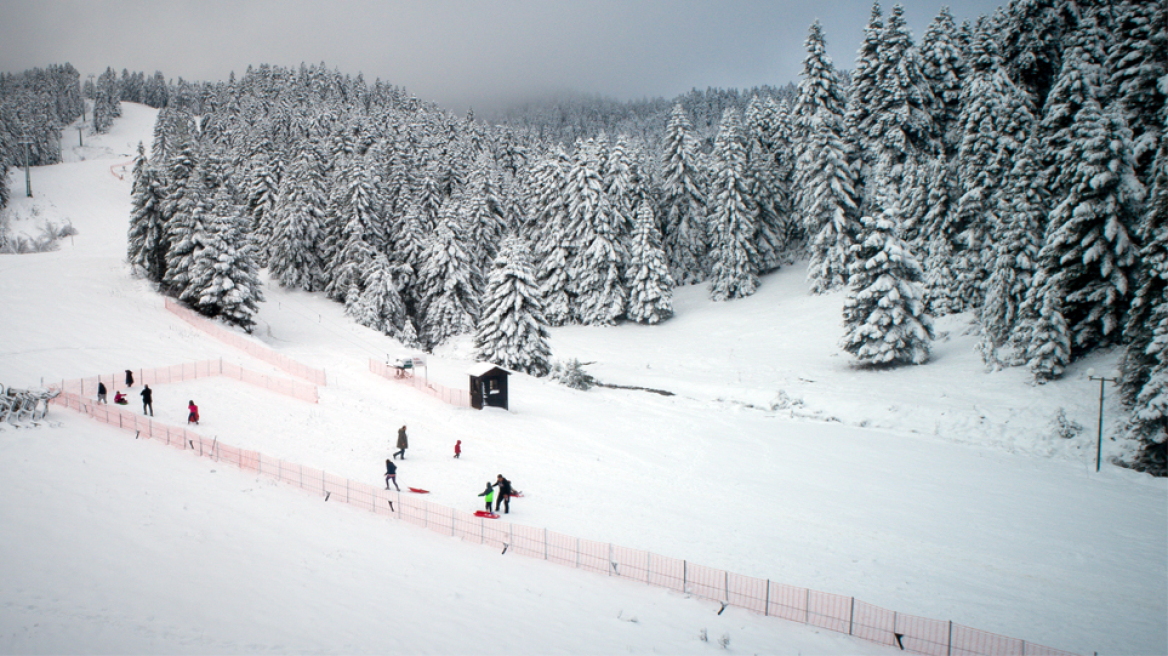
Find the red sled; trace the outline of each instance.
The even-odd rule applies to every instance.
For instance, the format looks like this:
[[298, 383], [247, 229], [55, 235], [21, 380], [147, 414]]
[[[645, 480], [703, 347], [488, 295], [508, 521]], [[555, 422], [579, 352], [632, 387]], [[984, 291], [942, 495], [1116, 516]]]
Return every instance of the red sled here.
[[479, 517], [497, 519], [500, 517], [497, 513], [489, 512], [484, 510], [475, 511], [475, 516]]
[[408, 487], [408, 489], [412, 492], [422, 494], [426, 494], [430, 491], [423, 489], [411, 487]]
[[521, 498], [524, 496], [523, 493], [519, 492], [514, 492], [509, 496], [512, 498]]

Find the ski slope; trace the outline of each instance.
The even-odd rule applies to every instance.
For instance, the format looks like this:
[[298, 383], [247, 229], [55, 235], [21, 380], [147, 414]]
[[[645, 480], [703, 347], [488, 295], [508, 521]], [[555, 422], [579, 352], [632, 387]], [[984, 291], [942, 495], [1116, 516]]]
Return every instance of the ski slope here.
[[[458, 409], [368, 373], [368, 361], [410, 354], [400, 344], [353, 324], [323, 296], [267, 286], [254, 337], [281, 353], [329, 373], [315, 406], [219, 377], [155, 387], [155, 414], [159, 421], [182, 426], [188, 398], [199, 403], [204, 436], [356, 480], [378, 483], [401, 424], [409, 427], [411, 449], [399, 464], [398, 483], [430, 489], [432, 501], [472, 512], [484, 483], [502, 472], [527, 496], [512, 503], [511, 521], [860, 599], [899, 612], [942, 619], [1083, 654], [1168, 653], [1168, 483], [1108, 464], [1133, 446], [1113, 437], [1122, 413], [1112, 393], [1104, 409], [1104, 466], [1094, 473], [1099, 388], [1083, 372], [1113, 370], [1119, 352], [1103, 353], [1070, 367], [1065, 379], [1038, 388], [1019, 370], [985, 372], [966, 315], [940, 320], [932, 363], [888, 371], [857, 371], [839, 348], [841, 295], [809, 296], [800, 266], [765, 276], [756, 296], [713, 304], [700, 286], [676, 290], [676, 318], [660, 326], [553, 328], [551, 345], [555, 359], [578, 358], [604, 383], [668, 390], [673, 396], [618, 389], [571, 390], [544, 380], [511, 376], [511, 411]], [[59, 427], [0, 431], [0, 474], [7, 483], [0, 504], [0, 598], [0, 651], [30, 653], [322, 651], [432, 653], [704, 653], [728, 635], [730, 651], [756, 653], [884, 653], [882, 647], [797, 625], [649, 588], [494, 552], [348, 508], [112, 430], [55, 407]], [[52, 254], [0, 255], [0, 383], [17, 386], [219, 357], [271, 375], [286, 375], [206, 336], [165, 310], [160, 298], [124, 264], [130, 181], [114, 175], [152, 131], [154, 110], [123, 102], [124, 115], [106, 135], [86, 135], [86, 148], [67, 148], [64, 164], [32, 170], [33, 199], [13, 193], [13, 228], [35, 234], [43, 220], [70, 221], [79, 233]], [[461, 339], [427, 357], [429, 380], [463, 389], [471, 362], [469, 339]], [[1059, 410], [1086, 428], [1072, 440], [1058, 437], [1051, 422]], [[21, 193], [23, 171], [8, 180]], [[450, 457], [461, 438], [463, 458]]]

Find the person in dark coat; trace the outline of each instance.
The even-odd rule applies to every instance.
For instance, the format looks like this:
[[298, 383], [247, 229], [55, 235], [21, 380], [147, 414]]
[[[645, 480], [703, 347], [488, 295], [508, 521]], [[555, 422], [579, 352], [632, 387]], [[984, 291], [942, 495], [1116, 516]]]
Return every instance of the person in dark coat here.
[[147, 414], [152, 417], [153, 416], [152, 399], [152, 390], [147, 383], [140, 394], [143, 400], [144, 415]]
[[504, 514], [509, 513], [509, 501], [512, 491], [511, 482], [500, 474], [497, 476], [497, 480], [495, 485], [499, 491], [496, 500], [495, 510], [498, 511], [500, 505], [504, 506]]
[[385, 476], [386, 482], [386, 489], [389, 490], [389, 485], [391, 481], [395, 488], [400, 492], [400, 488], [396, 482], [396, 466], [390, 459], [386, 459], [386, 464], [387, 472]]
[[104, 403], [108, 404], [107, 397], [107, 389], [104, 384], [105, 383], [99, 381], [97, 392], [97, 401], [100, 403]]
[[408, 447], [408, 441], [405, 424], [399, 429], [396, 446], [399, 450], [392, 455], [395, 460], [400, 455], [401, 459], [405, 460], [405, 452]]
[[132, 371], [127, 369], [125, 372], [125, 383], [128, 388], [132, 387], [134, 382]]

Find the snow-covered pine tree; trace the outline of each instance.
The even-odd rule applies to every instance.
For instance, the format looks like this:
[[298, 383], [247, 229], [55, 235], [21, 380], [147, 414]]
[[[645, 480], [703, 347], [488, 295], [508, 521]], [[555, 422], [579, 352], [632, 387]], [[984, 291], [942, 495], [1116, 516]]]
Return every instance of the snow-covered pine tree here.
[[752, 243], [755, 254], [754, 269], [761, 274], [779, 268], [782, 255], [786, 248], [785, 238], [786, 234], [785, 217], [781, 217], [779, 212], [784, 203], [779, 197], [786, 190], [780, 190], [772, 137], [778, 128], [772, 122], [778, 118], [768, 111], [764, 102], [755, 95], [747, 105], [743, 138], [746, 161], [745, 173], [748, 191], [747, 200], [750, 215], [755, 216], [755, 232]]
[[[282, 176], [282, 160], [271, 153], [268, 148], [259, 148], [252, 159], [248, 172], [245, 191], [247, 202], [247, 208], [252, 218], [252, 231], [261, 265], [266, 265], [267, 245], [270, 241], [272, 233], [272, 212], [278, 199], [280, 181]], [[275, 148], [268, 144], [273, 151]]]
[[537, 263], [537, 278], [540, 284], [546, 318], [553, 327], [571, 322], [574, 303], [567, 274], [567, 263], [574, 255], [567, 231], [569, 222], [567, 196], [568, 176], [572, 162], [562, 147], [557, 145], [532, 168], [529, 182], [527, 204], [529, 215], [536, 218], [528, 222], [527, 237], [529, 243], [533, 243]]
[[633, 230], [637, 200], [645, 192], [641, 187], [642, 182], [636, 166], [636, 153], [625, 135], [620, 134], [608, 152], [608, 159], [604, 168], [607, 172], [606, 191], [614, 209], [617, 233], [619, 240], [626, 241]]
[[[1002, 193], [997, 196], [995, 211], [997, 233], [992, 240], [994, 246], [992, 266], [980, 315], [984, 339], [981, 350], [986, 363], [995, 365], [1000, 362], [998, 351], [1008, 343], [1025, 344], [1017, 338], [1017, 329], [1024, 315], [1023, 307], [1032, 284], [1041, 247], [1045, 217], [1046, 197], [1039, 181], [1038, 142], [1032, 135], [1026, 142], [1006, 180]], [[1015, 356], [1006, 358], [1005, 364], [1021, 364]]]
[[629, 319], [638, 323], [656, 324], [672, 316], [672, 296], [673, 282], [669, 275], [667, 262], [661, 246], [657, 225], [650, 203], [646, 201], [638, 205], [636, 227], [630, 247], [629, 276], [629, 305], [627, 313]]
[[1113, 11], [1118, 12], [1116, 36], [1108, 54], [1106, 68], [1111, 74], [1110, 86], [1115, 89], [1115, 96], [1133, 133], [1133, 159], [1136, 170], [1142, 179], [1151, 177], [1147, 175], [1156, 153], [1157, 145], [1162, 129], [1156, 115], [1165, 105], [1168, 90], [1157, 85], [1168, 71], [1168, 6], [1163, 2], [1126, 1], [1113, 3]]
[[422, 316], [419, 338], [425, 349], [431, 350], [453, 336], [473, 331], [479, 316], [479, 292], [483, 285], [482, 274], [478, 269], [461, 233], [460, 222], [454, 209], [444, 205], [440, 212], [438, 225], [423, 254], [424, 261], [419, 276], [419, 284], [421, 292]]
[[1056, 272], [1048, 277], [1041, 269], [1035, 277], [1035, 285], [1032, 291], [1035, 300], [1026, 303], [1035, 308], [1033, 318], [1028, 319], [1025, 333], [1028, 340], [1026, 347], [1027, 364], [1037, 383], [1044, 383], [1061, 376], [1071, 359], [1071, 334], [1063, 313], [1063, 272]]
[[932, 317], [927, 313], [923, 297], [922, 269], [906, 244], [895, 233], [900, 222], [893, 203], [887, 203], [884, 212], [878, 217], [862, 217], [861, 222], [863, 227], [858, 243], [852, 246], [851, 279], [843, 310], [845, 334], [841, 340], [841, 347], [865, 365], [921, 364], [928, 361], [933, 334]]
[[993, 235], [1001, 232], [994, 212], [1001, 189], [1017, 155], [1033, 128], [1034, 119], [1025, 93], [1011, 82], [1002, 65], [987, 21], [979, 22], [971, 47], [969, 74], [963, 87], [958, 131], [960, 135], [957, 166], [961, 189], [957, 204], [955, 221], [960, 246], [956, 268], [960, 272], [956, 294], [964, 307], [977, 308], [982, 305], [989, 271], [993, 266], [995, 244], [991, 240]]
[[807, 53], [794, 112], [794, 136], [799, 155], [796, 163], [795, 184], [797, 204], [810, 245], [811, 257], [808, 276], [814, 294], [843, 286], [847, 281], [846, 259], [858, 228], [858, 208], [855, 172], [851, 160], [851, 153], [846, 141], [845, 101], [838, 77], [826, 48], [821, 26], [818, 21], [812, 24], [806, 43]]
[[197, 250], [205, 246], [208, 239], [208, 224], [210, 220], [210, 198], [204, 184], [205, 176], [201, 163], [188, 176], [174, 201], [174, 212], [165, 223], [167, 241], [169, 246], [166, 256], [166, 270], [162, 283], [168, 292], [178, 298], [183, 298], [190, 280], [193, 254]]
[[682, 106], [678, 103], [674, 105], [666, 129], [661, 155], [662, 187], [661, 219], [664, 226], [663, 240], [673, 279], [680, 285], [703, 281], [707, 274], [704, 262], [707, 250], [705, 175], [693, 130]]
[[348, 296], [346, 300], [346, 313], [358, 323], [394, 338], [406, 346], [414, 346], [419, 344], [417, 331], [401, 295], [401, 276], [408, 271], [404, 266], [391, 264], [384, 254], [375, 253], [363, 273], [360, 293]]
[[[1126, 333], [1131, 339], [1123, 359], [1122, 384], [1125, 397], [1132, 409], [1128, 432], [1140, 442], [1140, 450], [1132, 464], [1136, 468], [1161, 476], [1168, 475], [1168, 135], [1161, 133], [1159, 148], [1151, 168], [1152, 182], [1143, 220], [1140, 226], [1142, 281], [1134, 296]], [[1168, 107], [1161, 116], [1168, 119]]]
[[331, 265], [332, 272], [326, 291], [333, 300], [346, 301], [350, 293], [360, 293], [362, 275], [370, 264], [378, 245], [387, 242], [383, 231], [384, 225], [378, 207], [379, 190], [370, 164], [362, 156], [351, 156], [338, 181], [345, 185], [336, 205], [336, 221], [340, 227], [338, 249]]
[[234, 203], [226, 186], [221, 186], [215, 196], [204, 236], [196, 241], [196, 247], [190, 258], [189, 281], [180, 299], [187, 302], [200, 313], [212, 317], [219, 317], [250, 332], [254, 323], [253, 316], [258, 310], [258, 303], [264, 301], [260, 282], [254, 246], [243, 230], [247, 221], [242, 212]]
[[738, 111], [729, 107], [724, 113], [716, 141], [712, 161], [714, 167], [711, 187], [710, 246], [711, 270], [709, 292], [711, 299], [719, 301], [748, 296], [755, 292], [759, 283], [753, 239], [756, 230], [755, 219], [751, 212], [750, 191], [746, 168], [747, 164], [742, 124]]
[[271, 275], [284, 287], [315, 291], [320, 287], [322, 262], [317, 249], [323, 234], [323, 215], [325, 203], [323, 174], [313, 149], [304, 144], [281, 181], [278, 199], [272, 211], [272, 236], [268, 251], [268, 265]]
[[1090, 94], [1073, 120], [1066, 145], [1056, 156], [1056, 176], [1051, 187], [1062, 194], [1052, 199], [1055, 204], [1049, 215], [1043, 247], [1039, 257], [1040, 265], [1050, 278], [1059, 273], [1062, 284], [1062, 313], [1067, 322], [1075, 349], [1082, 350], [1116, 342], [1120, 339], [1133, 287], [1137, 249], [1131, 238], [1143, 198], [1143, 188], [1135, 177], [1131, 158], [1130, 133], [1118, 112], [1104, 112]]
[[568, 235], [573, 244], [574, 256], [567, 262], [567, 274], [570, 293], [574, 294], [576, 301], [575, 313], [580, 322], [589, 325], [611, 325], [624, 315], [627, 301], [627, 291], [623, 285], [627, 254], [618, 232], [619, 218], [608, 196], [601, 173], [601, 150], [597, 143], [590, 140], [577, 149], [568, 178]]
[[546, 375], [550, 368], [550, 355], [548, 325], [543, 313], [538, 284], [528, 256], [528, 246], [518, 237], [509, 237], [503, 241], [488, 279], [481, 317], [474, 337], [475, 359], [495, 364], [510, 370], [541, 376]]
[[166, 254], [168, 249], [163, 208], [165, 200], [165, 190], [159, 175], [145, 155], [144, 146], [140, 141], [133, 171], [132, 205], [128, 237], [127, 257], [132, 267], [153, 282], [160, 283], [164, 278], [166, 267]]
[[497, 245], [502, 237], [510, 228], [508, 217], [504, 217], [504, 203], [500, 193], [498, 165], [488, 152], [482, 152], [476, 159], [466, 181], [464, 191], [460, 196], [460, 212], [469, 247], [473, 249], [476, 257], [476, 266], [483, 271], [490, 263], [495, 254]]
[[774, 195], [771, 200], [773, 208], [781, 226], [783, 242], [787, 258], [796, 251], [801, 249], [806, 236], [796, 210], [795, 178], [798, 154], [791, 114], [788, 103], [785, 98], [778, 102], [771, 96], [764, 101], [765, 114], [770, 117], [771, 133], [769, 137], [771, 151], [774, 163], [775, 179]]
[[961, 142], [958, 126], [962, 103], [961, 93], [966, 71], [966, 62], [962, 53], [956, 26], [949, 8], [943, 6], [941, 11], [930, 25], [923, 38], [920, 50], [923, 76], [929, 83], [935, 99], [933, 118], [944, 145], [944, 151], [947, 158], [955, 157]]

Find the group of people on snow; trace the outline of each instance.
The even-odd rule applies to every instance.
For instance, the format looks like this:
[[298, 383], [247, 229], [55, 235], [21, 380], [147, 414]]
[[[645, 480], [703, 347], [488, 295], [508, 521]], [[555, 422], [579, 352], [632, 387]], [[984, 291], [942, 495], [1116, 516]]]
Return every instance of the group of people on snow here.
[[[496, 512], [501, 506], [504, 513], [509, 513], [509, 505], [510, 499], [515, 493], [509, 480], [499, 474], [493, 483], [488, 481], [485, 490], [477, 496], [485, 497], [485, 510], [489, 513]], [[392, 485], [394, 490], [401, 491], [396, 481], [397, 467], [395, 462], [398, 458], [405, 459], [405, 452], [408, 447], [407, 425], [403, 425], [398, 431], [396, 446], [398, 450], [392, 454], [390, 459], [385, 459], [386, 471], [385, 476], [386, 490], [390, 490]], [[461, 440], [457, 440], [454, 446], [454, 458], [460, 458], [462, 453]]]
[[[153, 417], [153, 391], [147, 383], [140, 393], [143, 403], [143, 414]], [[191, 399], [188, 403], [188, 424], [199, 425], [199, 408]], [[103, 381], [99, 381], [97, 392], [97, 402], [108, 404], [107, 397], [108, 391]], [[118, 405], [128, 405], [128, 400], [122, 390], [115, 391], [114, 403]], [[133, 387], [134, 379], [132, 371], [127, 369], [125, 373], [125, 383], [128, 388]], [[405, 428], [403, 425], [402, 432], [403, 437]]]

